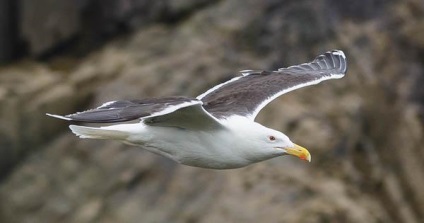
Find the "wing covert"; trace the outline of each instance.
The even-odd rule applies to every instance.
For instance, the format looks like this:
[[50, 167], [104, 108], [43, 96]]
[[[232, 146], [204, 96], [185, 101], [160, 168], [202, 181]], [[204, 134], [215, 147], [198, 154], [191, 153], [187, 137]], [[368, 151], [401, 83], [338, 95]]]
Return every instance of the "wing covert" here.
[[204, 108], [215, 117], [224, 117], [232, 115], [239, 115], [254, 119], [261, 109], [277, 97], [283, 94], [296, 89], [318, 83], [325, 80], [339, 78], [343, 77], [347, 69], [347, 65], [346, 58], [343, 52], [338, 50], [333, 50], [321, 55], [317, 57], [311, 62], [280, 69], [276, 71], [244, 71], [243, 75], [232, 79], [209, 90], [197, 98], [202, 100], [204, 104]]

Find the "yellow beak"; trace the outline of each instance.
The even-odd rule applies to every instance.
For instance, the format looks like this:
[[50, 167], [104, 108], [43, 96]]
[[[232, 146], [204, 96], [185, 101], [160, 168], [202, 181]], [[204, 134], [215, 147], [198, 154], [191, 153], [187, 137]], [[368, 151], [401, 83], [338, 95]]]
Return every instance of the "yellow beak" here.
[[311, 156], [308, 150], [307, 149], [296, 144], [294, 144], [294, 147], [292, 147], [286, 148], [286, 150], [287, 154], [299, 157], [300, 159], [305, 160], [311, 162]]

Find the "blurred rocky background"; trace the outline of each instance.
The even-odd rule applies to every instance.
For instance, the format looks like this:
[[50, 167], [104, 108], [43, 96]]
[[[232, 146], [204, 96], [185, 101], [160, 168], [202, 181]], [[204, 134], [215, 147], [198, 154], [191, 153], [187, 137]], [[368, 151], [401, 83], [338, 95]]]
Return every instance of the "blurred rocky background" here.
[[[358, 0], [354, 1], [320, 0], [313, 1], [303, 0], [156, 0], [0, 0], [0, 149], [0, 223], [99, 222], [191, 222], [424, 222], [424, 150], [423, 146], [424, 96], [424, 2], [420, 0]], [[305, 62], [330, 49], [343, 49], [348, 57], [349, 69], [345, 78], [292, 92], [274, 101], [259, 116], [258, 121], [286, 133], [297, 143], [309, 149], [312, 154], [312, 163], [306, 163], [291, 157], [281, 157], [240, 169], [220, 171], [186, 167], [136, 148], [109, 141], [81, 140], [70, 133], [66, 122], [46, 117], [44, 113], [68, 114], [98, 105], [109, 100], [171, 95], [195, 96], [218, 83], [237, 75], [240, 69], [272, 69]]]

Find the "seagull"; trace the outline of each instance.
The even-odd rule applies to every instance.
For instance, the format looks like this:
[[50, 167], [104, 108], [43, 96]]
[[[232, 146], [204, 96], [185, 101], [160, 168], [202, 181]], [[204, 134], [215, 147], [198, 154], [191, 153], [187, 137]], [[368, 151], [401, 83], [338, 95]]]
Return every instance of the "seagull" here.
[[308, 150], [294, 143], [282, 132], [268, 128], [254, 121], [260, 110], [277, 97], [290, 91], [307, 86], [317, 84], [325, 80], [342, 78], [346, 74], [347, 64], [345, 54], [339, 50], [331, 50], [317, 57], [311, 62], [270, 71], [242, 70], [240, 75], [210, 89], [195, 98], [182, 96], [177, 96], [131, 100], [110, 101], [94, 109], [63, 116], [46, 113], [48, 116], [80, 123], [114, 123], [106, 126], [96, 127], [77, 125], [69, 125], [70, 130], [80, 138], [117, 140], [127, 144], [138, 146], [157, 154], [164, 156], [184, 165], [213, 169], [229, 169], [238, 168], [279, 156], [291, 155], [310, 162], [311, 156]]

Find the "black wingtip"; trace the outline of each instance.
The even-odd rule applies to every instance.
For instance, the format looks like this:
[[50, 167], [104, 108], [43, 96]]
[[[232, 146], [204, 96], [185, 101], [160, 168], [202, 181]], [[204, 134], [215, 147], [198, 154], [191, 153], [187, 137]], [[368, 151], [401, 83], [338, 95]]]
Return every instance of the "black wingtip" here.
[[342, 74], [345, 74], [347, 70], [347, 62], [345, 53], [341, 50], [331, 50], [315, 58], [316, 59], [310, 63], [313, 63], [318, 64], [321, 68], [326, 69], [331, 69], [336, 70]]
[[343, 51], [341, 50], [333, 50], [326, 53], [331, 53], [331, 54], [336, 56], [340, 56], [345, 59], [346, 59], [346, 57]]
[[70, 121], [72, 121], [72, 119], [65, 116], [58, 115], [47, 113], [46, 114], [46, 115], [51, 117], [60, 119]]
[[339, 50], [332, 50], [327, 52], [316, 57], [313, 61], [306, 63], [301, 64], [292, 66], [285, 68], [281, 68], [277, 71], [283, 71], [287, 73], [294, 73], [310, 71], [315, 72], [319, 72], [323, 71], [328, 72], [336, 76], [340, 77], [344, 76], [347, 70], [347, 62], [346, 57], [343, 51]]

